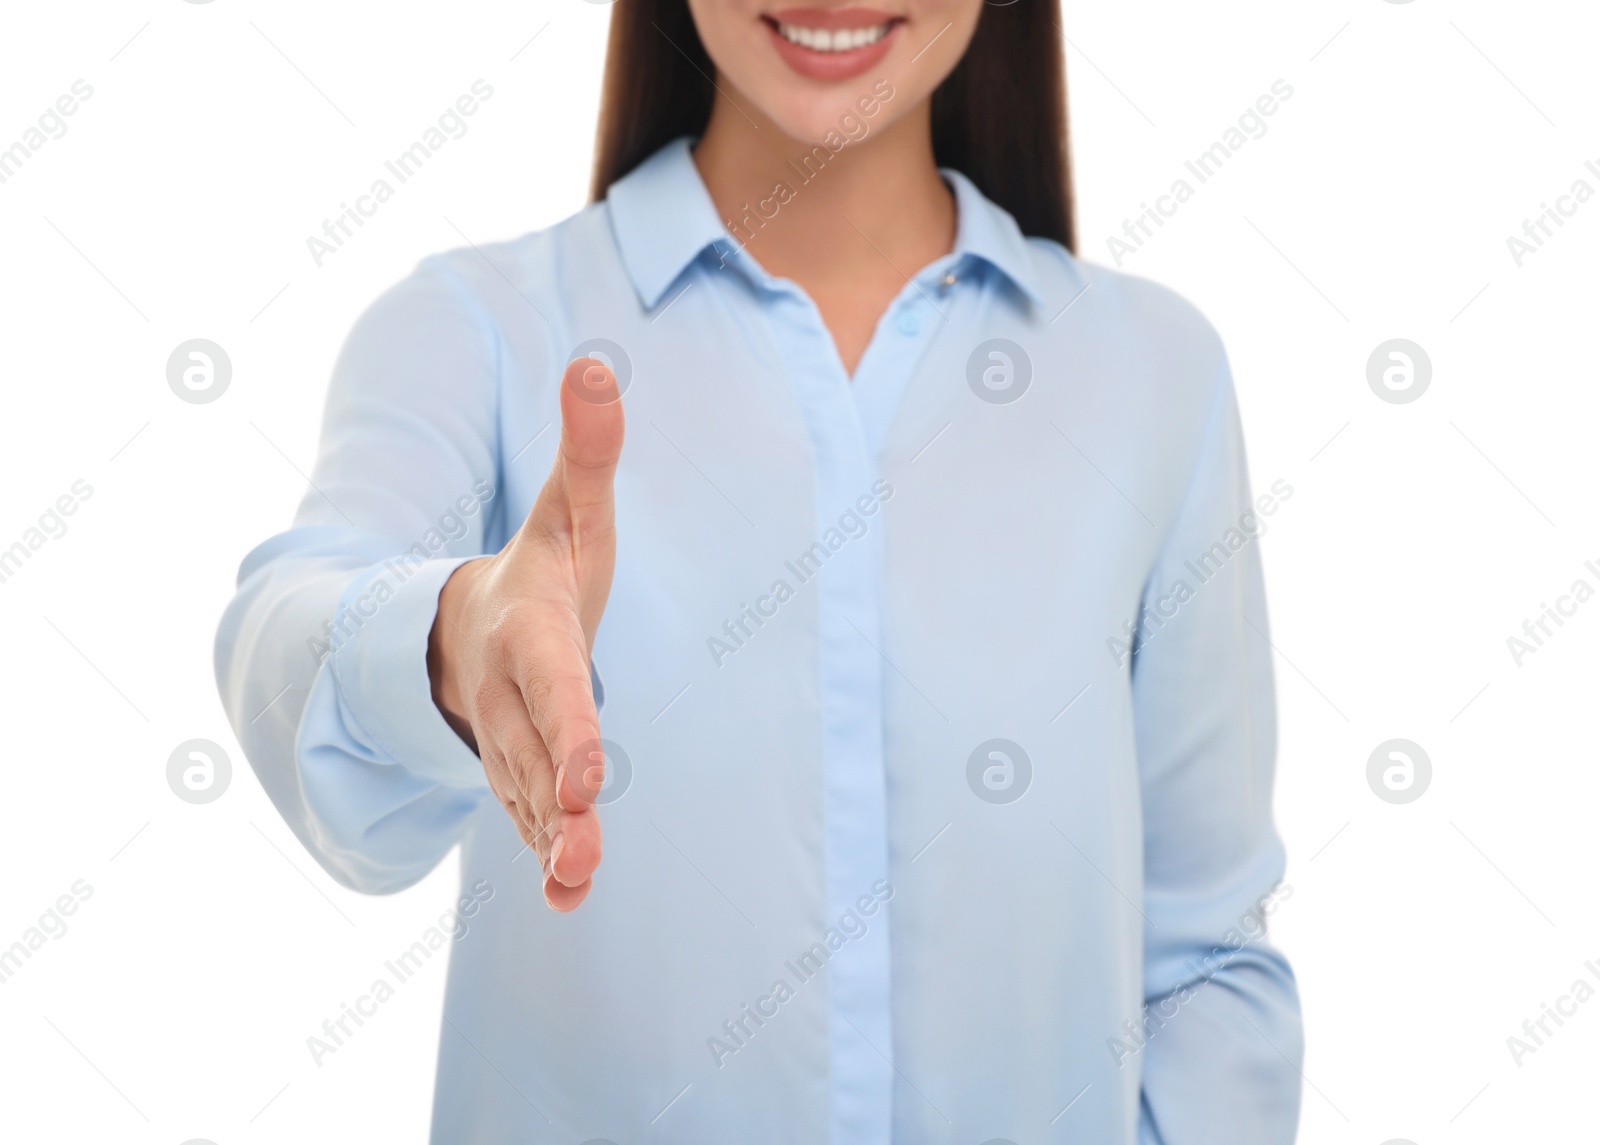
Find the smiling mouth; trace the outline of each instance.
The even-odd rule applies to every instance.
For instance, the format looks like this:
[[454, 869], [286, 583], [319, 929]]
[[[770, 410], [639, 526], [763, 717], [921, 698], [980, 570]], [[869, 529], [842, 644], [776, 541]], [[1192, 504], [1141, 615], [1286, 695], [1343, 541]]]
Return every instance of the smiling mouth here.
[[901, 19], [892, 18], [880, 24], [860, 28], [840, 29], [815, 28], [786, 23], [767, 17], [766, 22], [784, 39], [791, 43], [818, 53], [843, 53], [857, 50], [873, 45], [885, 37]]

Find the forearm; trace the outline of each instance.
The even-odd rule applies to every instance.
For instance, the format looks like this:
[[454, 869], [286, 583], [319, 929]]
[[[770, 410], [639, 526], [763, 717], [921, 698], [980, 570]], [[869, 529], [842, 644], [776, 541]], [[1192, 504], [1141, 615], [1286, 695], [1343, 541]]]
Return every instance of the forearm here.
[[327, 871], [346, 885], [372, 892], [396, 890], [419, 879], [446, 853], [487, 791], [476, 758], [432, 706], [425, 652], [440, 583], [457, 561], [429, 561], [413, 568], [404, 581], [378, 539], [321, 527], [295, 531], [270, 541], [246, 559], [238, 593], [219, 626], [215, 663], [222, 701], [247, 756], [281, 815]]

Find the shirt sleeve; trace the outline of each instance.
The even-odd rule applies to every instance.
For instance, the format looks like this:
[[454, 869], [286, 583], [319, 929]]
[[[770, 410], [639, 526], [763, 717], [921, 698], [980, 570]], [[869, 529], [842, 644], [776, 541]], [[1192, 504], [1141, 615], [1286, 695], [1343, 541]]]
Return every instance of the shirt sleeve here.
[[1291, 968], [1266, 937], [1267, 919], [1293, 891], [1282, 883], [1286, 857], [1272, 821], [1271, 805], [1276, 732], [1272, 672], [1259, 544], [1279, 501], [1293, 494], [1282, 481], [1252, 502], [1235, 395], [1224, 359], [1195, 470], [1145, 591], [1131, 665], [1145, 830], [1146, 953], [1144, 1022], [1126, 1048], [1143, 1064], [1140, 1145], [1290, 1145], [1298, 1122], [1302, 1037], [1298, 997]]
[[497, 427], [500, 339], [461, 277], [437, 257], [381, 297], [357, 322], [335, 366], [312, 483], [290, 529], [251, 551], [241, 566], [236, 596], [221, 619], [214, 653], [221, 697], [243, 750], [280, 813], [321, 866], [346, 886], [378, 894], [399, 890], [421, 879], [449, 851], [488, 791], [480, 760], [444, 721], [432, 698], [425, 656], [440, 589], [459, 563], [483, 553], [499, 500]]

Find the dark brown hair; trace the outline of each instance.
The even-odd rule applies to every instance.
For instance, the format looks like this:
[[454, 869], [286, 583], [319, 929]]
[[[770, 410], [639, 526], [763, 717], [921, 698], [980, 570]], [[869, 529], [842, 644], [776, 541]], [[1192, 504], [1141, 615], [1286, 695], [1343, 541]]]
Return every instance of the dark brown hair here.
[[[973, 40], [961, 61], [934, 93], [932, 104], [933, 138], [936, 162], [964, 173], [983, 194], [1013, 215], [1024, 234], [1053, 239], [1075, 253], [1076, 245], [1059, 0], [1017, 0], [1005, 5], [985, 4]], [[621, 0], [612, 8], [591, 194], [598, 201], [608, 187], [676, 137], [702, 135], [712, 109], [714, 67], [694, 27], [687, 0]]]

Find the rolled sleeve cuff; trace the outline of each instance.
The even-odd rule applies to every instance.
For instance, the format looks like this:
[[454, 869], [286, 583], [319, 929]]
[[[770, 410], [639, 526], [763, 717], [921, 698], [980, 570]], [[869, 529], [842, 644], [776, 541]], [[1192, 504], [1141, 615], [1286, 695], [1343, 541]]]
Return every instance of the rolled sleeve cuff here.
[[480, 760], [445, 720], [434, 701], [427, 663], [427, 650], [442, 588], [455, 569], [473, 557], [431, 560], [410, 571], [390, 561], [357, 579], [341, 600], [339, 628], [354, 631], [333, 653], [331, 662], [338, 693], [348, 715], [379, 752], [416, 775], [450, 787], [484, 787], [488, 783]]

